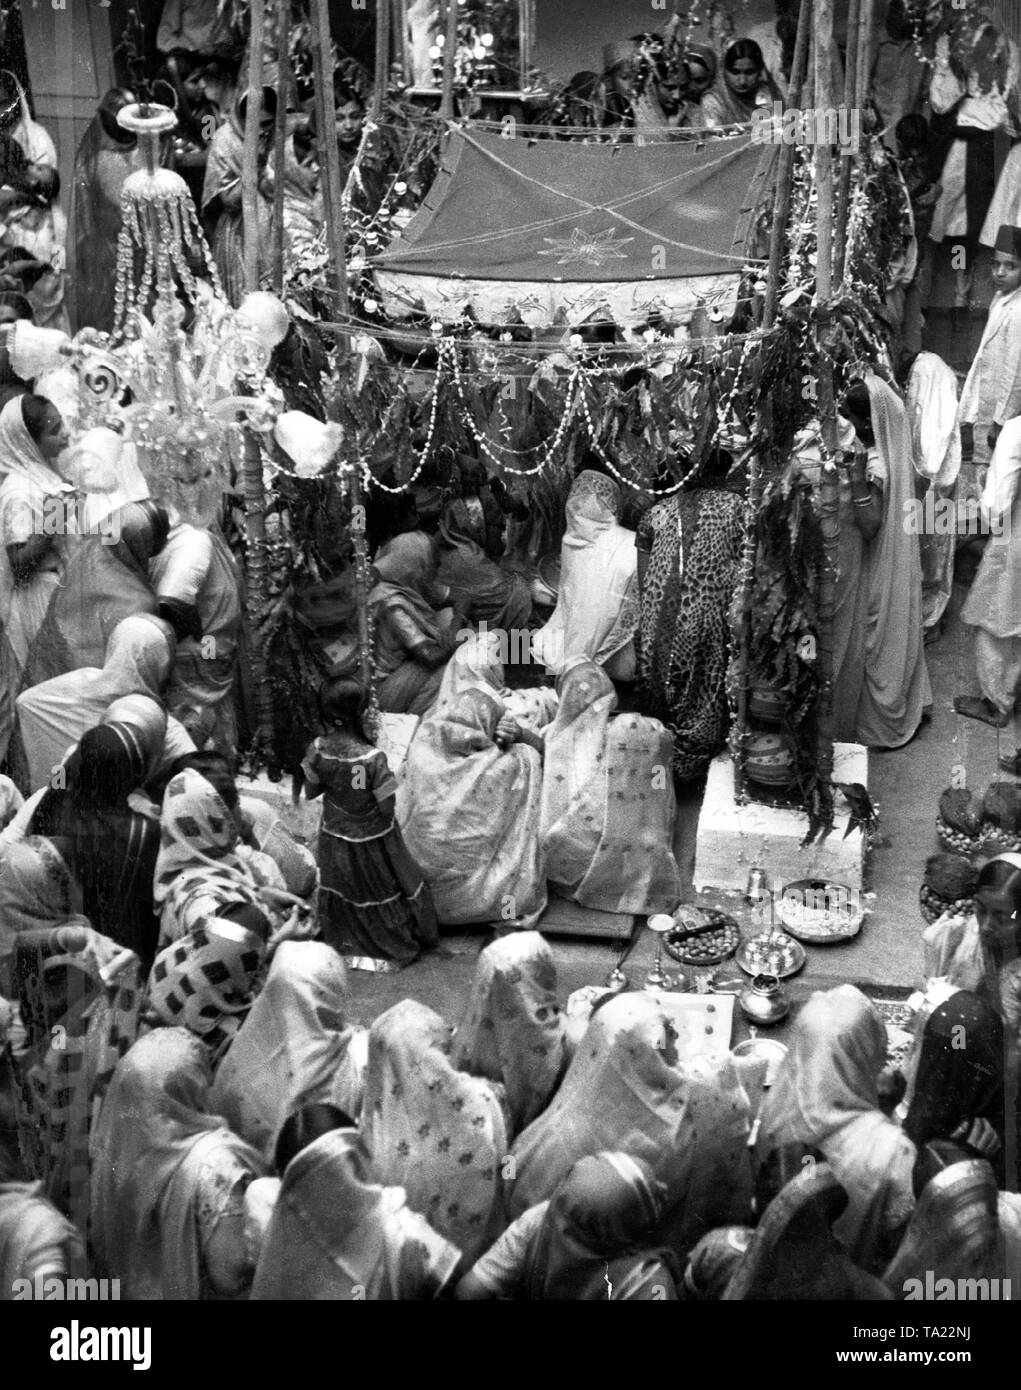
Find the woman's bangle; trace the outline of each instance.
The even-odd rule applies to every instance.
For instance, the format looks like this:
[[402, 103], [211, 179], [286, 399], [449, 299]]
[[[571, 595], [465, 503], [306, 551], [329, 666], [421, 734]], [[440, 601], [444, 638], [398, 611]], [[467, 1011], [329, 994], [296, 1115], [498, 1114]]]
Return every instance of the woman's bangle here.
[[862, 507], [871, 505], [873, 498], [869, 495], [862, 498], [854, 498], [853, 501], [855, 506]]

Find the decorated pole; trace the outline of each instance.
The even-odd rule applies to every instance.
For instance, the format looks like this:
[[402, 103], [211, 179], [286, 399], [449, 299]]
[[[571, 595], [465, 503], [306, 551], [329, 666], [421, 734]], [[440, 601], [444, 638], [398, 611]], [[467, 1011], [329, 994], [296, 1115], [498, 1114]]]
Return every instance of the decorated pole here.
[[[850, 190], [854, 162], [851, 150], [843, 149], [842, 153], [836, 203], [834, 263], [833, 278], [839, 289], [843, 281], [846, 261], [846, 246]], [[854, 119], [860, 120], [860, 109], [856, 106], [858, 64], [861, 60], [859, 25], [861, 0], [849, 0], [843, 107], [847, 120], [851, 123], [846, 129], [854, 130]]]
[[[272, 747], [274, 728], [273, 701], [263, 626], [267, 605], [268, 575], [266, 521], [266, 501], [261, 444], [258, 435], [248, 427], [243, 432], [244, 443], [243, 464], [246, 540], [246, 605], [251, 638], [251, 659], [256, 717], [256, 756]], [[251, 0], [248, 63], [248, 87], [242, 160], [242, 197], [245, 286], [248, 293], [259, 290], [259, 187], [258, 152], [262, 103], [265, 0]]]
[[[779, 153], [769, 250], [769, 262], [763, 318], [763, 329], [770, 330], [775, 322], [780, 284], [780, 274], [785, 232], [789, 213], [796, 145], [784, 143]], [[797, 108], [800, 102], [804, 85], [807, 62], [810, 26], [810, 6], [805, 2], [800, 9], [786, 106], [789, 110]]]
[[[830, 145], [818, 143], [815, 152], [817, 259], [816, 272], [818, 397], [824, 449], [820, 489], [821, 526], [823, 535], [823, 562], [820, 576], [818, 610], [819, 634], [818, 657], [821, 694], [816, 713], [818, 789], [819, 801], [817, 809], [826, 823], [832, 819], [833, 727], [832, 710], [833, 654], [833, 624], [835, 597], [835, 571], [839, 529], [839, 482], [834, 460], [836, 449], [836, 422], [833, 369], [830, 341], [832, 302], [833, 153]], [[833, 104], [832, 64], [833, 0], [815, 0], [815, 101], [820, 110], [829, 110]]]
[[[738, 682], [736, 696], [737, 736], [732, 745], [735, 751], [735, 795], [741, 796], [746, 792], [745, 761], [745, 738], [748, 731], [748, 708], [752, 637], [752, 606], [755, 578], [757, 520], [762, 488], [761, 468], [757, 454], [750, 458], [745, 522], [746, 536], [740, 602]], [[789, 214], [795, 155], [794, 144], [782, 144], [778, 158], [769, 248], [769, 258], [763, 314], [763, 329], [768, 332], [775, 326], [785, 234]], [[810, 6], [805, 2], [800, 10], [786, 106], [789, 110], [798, 106], [803, 88], [807, 63], [810, 26]]]
[[[328, 0], [313, 0], [311, 11], [317, 120], [320, 138], [327, 237], [339, 316], [343, 322], [348, 312], [345, 223], [338, 147], [334, 132], [333, 73], [329, 23]], [[351, 508], [351, 530], [355, 559], [355, 580], [358, 621], [360, 674], [372, 708], [374, 701], [372, 646], [368, 612], [368, 564], [360, 474], [361, 460], [356, 460], [350, 465], [349, 492]], [[338, 336], [338, 350], [346, 356], [350, 353], [349, 335], [344, 333]], [[327, 402], [328, 415], [335, 420], [339, 413], [335, 396], [331, 394]], [[339, 379], [334, 382], [334, 391], [339, 388]]]
[[265, 19], [265, 0], [251, 0], [248, 66], [248, 86], [242, 160], [242, 194], [245, 285], [248, 293], [259, 289], [259, 224], [258, 211], [259, 189], [258, 152], [262, 107], [263, 51]]
[[441, 118], [446, 121], [453, 120], [454, 114], [455, 60], [457, 47], [458, 13], [457, 0], [447, 0], [446, 9], [446, 31], [443, 54], [442, 91], [439, 113]]
[[285, 182], [283, 175], [286, 148], [290, 71], [288, 45], [291, 11], [290, 0], [277, 0], [277, 40], [276, 49], [277, 71], [277, 105], [274, 147], [274, 195], [271, 276], [273, 291], [278, 296], [282, 295], [284, 278], [284, 204]]
[[[858, 51], [855, 93], [855, 109], [862, 111], [870, 82], [871, 56], [871, 35], [874, 7], [874, 0], [860, 0], [857, 33], [857, 47]], [[848, 30], [848, 42], [852, 34]]]
[[375, 51], [374, 83], [369, 115], [374, 120], [378, 120], [382, 111], [389, 83], [390, 53], [390, 10], [391, 0], [377, 0]]
[[315, 89], [315, 105], [320, 152], [321, 182], [333, 284], [339, 315], [346, 317], [348, 304], [343, 203], [343, 189], [335, 130], [336, 123], [333, 78], [333, 62], [327, 0], [312, 0], [310, 9]]

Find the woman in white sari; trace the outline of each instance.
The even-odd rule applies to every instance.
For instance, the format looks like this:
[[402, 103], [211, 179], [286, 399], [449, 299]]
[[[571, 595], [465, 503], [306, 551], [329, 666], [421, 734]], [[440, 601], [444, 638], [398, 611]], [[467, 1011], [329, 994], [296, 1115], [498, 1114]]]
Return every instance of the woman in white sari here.
[[54, 767], [60, 764], [70, 745], [102, 720], [109, 706], [119, 698], [131, 695], [149, 696], [157, 701], [172, 669], [175, 640], [170, 624], [154, 616], [137, 614], [123, 620], [111, 631], [103, 668], [88, 667], [55, 677], [23, 692], [16, 701], [20, 735], [27, 763], [28, 790], [34, 791], [48, 783]]
[[547, 860], [547, 878], [558, 890], [583, 906], [611, 912], [645, 914], [672, 911], [680, 899], [680, 879], [671, 846], [676, 805], [671, 769], [672, 739], [660, 721], [637, 714], [613, 715], [618, 699], [608, 675], [592, 661], [576, 657], [558, 681], [560, 701], [555, 721], [544, 733], [545, 744], [541, 836]]
[[609, 476], [587, 469], [576, 477], [566, 504], [567, 529], [561, 546], [561, 565], [558, 601], [551, 619], [533, 638], [533, 655], [550, 670], [560, 675], [571, 656], [587, 656], [605, 668], [613, 680], [634, 680], [635, 668], [634, 635], [640, 619], [635, 534], [619, 524], [622, 502], [621, 489]]
[[208, 1057], [200, 1041], [182, 1028], [159, 1028], [141, 1037], [119, 1062], [92, 1137], [92, 1241], [99, 1274], [120, 1278], [124, 1298], [140, 1300], [193, 1300], [239, 1297], [251, 1276], [243, 1239], [244, 1190], [265, 1171], [259, 1155], [207, 1108], [210, 1078]]
[[321, 941], [283, 941], [275, 953], [264, 986], [219, 1067], [212, 1094], [213, 1108], [225, 1117], [233, 1129], [270, 1159], [282, 1124], [292, 1112], [315, 1101], [336, 1105], [348, 1115], [357, 1115], [361, 1107], [367, 1051], [367, 1031], [344, 1023], [348, 980], [343, 961], [334, 950]]
[[430, 887], [440, 923], [451, 925], [516, 922], [523, 927], [535, 926], [546, 905], [545, 873], [540, 846], [541, 755], [523, 737], [539, 740], [506, 718], [505, 707], [496, 693], [472, 687], [423, 722], [411, 744], [397, 796], [397, 816], [408, 850]]
[[[957, 424], [958, 390], [956, 375], [944, 360], [932, 352], [920, 352], [914, 360], [907, 380], [906, 405], [912, 436], [914, 464], [917, 476], [926, 482], [934, 503], [933, 524], [926, 517], [919, 540], [922, 575], [922, 614], [924, 630], [928, 632], [940, 625], [952, 594], [956, 536], [956, 487], [961, 464], [961, 441]], [[939, 525], [935, 503], [941, 512], [951, 507], [955, 525]]]
[[64, 505], [73, 495], [71, 486], [56, 468], [56, 461], [67, 445], [67, 432], [57, 408], [39, 396], [25, 395], [11, 398], [0, 412], [0, 620], [3, 630], [0, 666], [0, 759], [5, 754], [15, 715], [10, 703], [19, 688], [29, 650], [45, 618], [49, 604], [60, 582], [62, 566], [57, 537], [74, 522], [74, 510]]

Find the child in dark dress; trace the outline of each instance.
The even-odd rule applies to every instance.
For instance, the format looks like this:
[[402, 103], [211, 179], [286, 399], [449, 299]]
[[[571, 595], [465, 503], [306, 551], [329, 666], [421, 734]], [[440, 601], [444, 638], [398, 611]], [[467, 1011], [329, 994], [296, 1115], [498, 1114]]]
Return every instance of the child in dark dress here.
[[319, 912], [322, 938], [341, 954], [384, 959], [406, 965], [437, 942], [437, 920], [429, 888], [408, 851], [394, 817], [396, 782], [384, 753], [367, 742], [362, 733], [360, 718], [365, 706], [365, 689], [354, 679], [340, 677], [325, 684], [320, 695], [320, 709], [327, 732], [311, 742], [301, 767], [307, 797], [325, 796], [317, 852], [321, 880]]

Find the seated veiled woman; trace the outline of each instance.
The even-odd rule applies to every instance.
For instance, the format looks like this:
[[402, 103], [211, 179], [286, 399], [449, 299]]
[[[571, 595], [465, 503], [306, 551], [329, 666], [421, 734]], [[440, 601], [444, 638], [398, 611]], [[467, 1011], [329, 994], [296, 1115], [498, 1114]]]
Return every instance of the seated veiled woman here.
[[609, 912], [647, 914], [673, 911], [680, 899], [681, 886], [672, 847], [676, 803], [671, 767], [672, 740], [660, 721], [637, 714], [613, 715], [618, 698], [608, 675], [595, 663], [583, 658], [575, 660], [558, 680], [559, 704], [554, 722], [543, 732], [545, 745], [541, 827], [549, 883], [581, 905]]
[[92, 1138], [92, 1243], [99, 1276], [120, 1278], [122, 1297], [141, 1300], [231, 1299], [245, 1296], [252, 1275], [244, 1245], [243, 1194], [251, 1181], [266, 1172], [260, 1156], [208, 1108], [210, 1073], [208, 1057], [199, 1040], [182, 1028], [164, 1028], [143, 1035], [118, 1063]]
[[803, 1155], [814, 1152], [826, 1160], [849, 1197], [847, 1209], [834, 1226], [835, 1233], [856, 1264], [870, 1273], [880, 1273], [895, 1248], [913, 1207], [911, 1173], [916, 1154], [915, 1145], [879, 1107], [878, 1078], [885, 1063], [887, 1039], [883, 1021], [867, 997], [853, 986], [843, 985], [833, 990], [814, 993], [798, 1014], [788, 1040], [789, 1051], [762, 1108], [756, 1150], [759, 1173], [760, 1209], [764, 1204], [765, 1186], [777, 1187], [767, 1174], [777, 1169], [781, 1185], [799, 1166]]
[[102, 667], [110, 636], [120, 620], [141, 613], [156, 614], [157, 601], [148, 579], [148, 563], [164, 546], [170, 528], [167, 510], [148, 500], [123, 506], [104, 522], [105, 534], [70, 535], [59, 539], [64, 572], [61, 585], [56, 589], [42, 624], [30, 646], [22, 683], [23, 690], [80, 668]]
[[626, 1153], [604, 1152], [579, 1159], [550, 1198], [519, 1216], [462, 1279], [454, 1296], [459, 1299], [509, 1298], [516, 1295], [531, 1301], [664, 1301], [678, 1298], [673, 1275], [661, 1256], [654, 1250], [656, 1230], [667, 1208], [668, 1192], [647, 1163]]
[[940, 978], [961, 989], [975, 992], [998, 1012], [1011, 1036], [1021, 1039], [1021, 872], [1021, 855], [1006, 852], [988, 861], [981, 869], [975, 891], [975, 912], [967, 915], [945, 913], [923, 933], [926, 979]]
[[159, 950], [148, 978], [142, 1009], [144, 1021], [149, 1025], [186, 1028], [206, 1046], [211, 1066], [215, 1068], [239, 1031], [253, 1003], [269, 947], [270, 923], [265, 913], [249, 903], [222, 904], [214, 915], [194, 921], [186, 935]]
[[[168, 539], [149, 565], [150, 580], [158, 602], [158, 613], [172, 625], [178, 642], [164, 698], [170, 713], [178, 718], [199, 747], [213, 747], [222, 754], [232, 757], [237, 741], [234, 694], [242, 626], [240, 580], [237, 562], [215, 524], [195, 526], [173, 511]], [[197, 507], [194, 516], [205, 515]]]
[[509, 1139], [513, 1137], [544, 1110], [561, 1079], [568, 1059], [564, 1020], [558, 999], [556, 967], [550, 945], [537, 931], [515, 932], [491, 942], [479, 955], [471, 996], [456, 1036], [452, 1060], [459, 1069], [504, 1085], [510, 1118]]
[[[856, 1267], [834, 1235], [834, 1226], [847, 1206], [848, 1198], [828, 1164], [821, 1163], [806, 1168], [789, 1181], [768, 1206], [744, 1251], [719, 1263], [732, 1267], [728, 1280], [714, 1295], [726, 1301], [768, 1300], [887, 1301], [891, 1295], [881, 1280]], [[684, 1278], [688, 1290], [701, 1273], [705, 1279], [707, 1248], [721, 1232], [711, 1232], [692, 1255], [691, 1265]], [[696, 1297], [706, 1297], [696, 1284]], [[712, 1272], [706, 1282], [715, 1283]]]
[[576, 477], [566, 504], [567, 527], [561, 547], [560, 584], [556, 608], [548, 623], [534, 635], [533, 646], [535, 657], [551, 671], [560, 675], [571, 657], [586, 656], [605, 668], [614, 680], [632, 680], [635, 673], [634, 637], [639, 617], [635, 533], [619, 525], [623, 497], [615, 480], [594, 470], [585, 470]]
[[269, 856], [246, 845], [237, 789], [230, 775], [204, 760], [202, 772], [188, 766], [171, 779], [164, 794], [161, 822], [161, 843], [154, 875], [154, 899], [161, 916], [161, 945], [181, 939], [194, 924], [240, 902], [266, 910], [272, 917], [274, 930], [282, 927], [290, 914], [303, 915], [306, 906], [287, 891], [281, 871]]
[[[62, 768], [64, 784], [46, 790], [32, 817], [32, 831], [69, 844], [68, 865], [81, 887], [83, 912], [98, 930], [135, 953], [147, 970], [156, 951], [157, 923], [154, 911], [153, 880], [160, 843], [159, 819], [129, 803], [129, 795], [142, 787], [161, 751], [162, 739], [143, 740], [137, 728], [116, 724], [101, 724], [87, 731]], [[159, 725], [152, 726], [152, 734], [159, 734]]]
[[522, 738], [538, 739], [507, 719], [500, 698], [479, 688], [468, 688], [449, 707], [426, 718], [411, 743], [397, 795], [397, 817], [408, 849], [430, 888], [441, 925], [514, 921], [534, 927], [546, 905], [545, 875], [539, 837], [542, 756]]
[[551, 1196], [577, 1159], [614, 1146], [648, 1162], [669, 1192], [668, 1207], [658, 1231], [659, 1240], [679, 1259], [710, 1227], [746, 1220], [750, 1209], [751, 1177], [747, 1145], [749, 1126], [748, 1103], [731, 1059], [677, 1058], [676, 1032], [659, 1002], [650, 994], [615, 995], [595, 1009], [584, 1038], [551, 1105], [517, 1138], [511, 1150], [515, 1174], [507, 1207], [512, 1218]]
[[897, 1253], [882, 1275], [894, 1298], [942, 1297], [948, 1279], [956, 1296], [960, 1280], [1010, 1281], [1001, 1297], [1021, 1298], [1021, 1220], [1017, 1194], [998, 1192], [996, 1177], [990, 1164], [951, 1144], [940, 1141], [921, 1150], [915, 1173], [917, 1204]]
[[225, 1116], [232, 1128], [269, 1158], [286, 1117], [301, 1107], [317, 1101], [335, 1105], [350, 1115], [357, 1115], [361, 1108], [367, 1052], [367, 1031], [345, 1023], [347, 979], [343, 961], [327, 944], [316, 941], [285, 941], [277, 949], [261, 992], [219, 1066], [212, 1094], [213, 1108]]
[[930, 1011], [925, 1020], [911, 1080], [911, 1097], [902, 1129], [920, 1151], [933, 1140], [956, 1140], [967, 1153], [990, 1160], [1001, 1186], [1005, 1177], [1003, 1166], [1003, 1142], [1005, 1135], [1004, 1082], [1004, 1032], [1001, 1018], [991, 1005], [969, 991], [957, 990]]
[[438, 1013], [408, 998], [380, 1015], [371, 1026], [361, 1129], [371, 1160], [370, 1174], [377, 1182], [405, 1189], [408, 1204], [473, 1261], [505, 1227], [502, 1163], [508, 1147], [502, 1102], [492, 1082], [457, 1071], [450, 1058], [451, 1030]]
[[527, 630], [531, 616], [531, 596], [529, 586], [520, 576], [505, 571], [486, 551], [486, 520], [482, 503], [477, 497], [450, 500], [445, 509], [439, 528], [439, 560], [437, 576], [439, 583], [446, 585], [455, 604], [473, 623], [482, 622], [506, 632]]
[[45, 1291], [45, 1279], [55, 1277], [63, 1288], [65, 1279], [85, 1277], [87, 1269], [83, 1239], [78, 1230], [41, 1192], [38, 1184], [0, 1180], [0, 1302], [36, 1296], [36, 1280]]
[[85, 1230], [89, 1207], [89, 1131], [118, 1061], [136, 1037], [139, 999], [139, 963], [136, 956], [92, 929], [83, 917], [56, 926], [18, 933], [10, 968], [10, 996], [17, 1001], [25, 1033], [23, 1046], [11, 1059], [19, 1147], [28, 1175], [38, 1180], [44, 1193]]
[[103, 666], [82, 668], [51, 679], [22, 692], [17, 701], [19, 732], [27, 764], [28, 789], [34, 791], [47, 784], [71, 744], [102, 719], [113, 700], [136, 693], [157, 699], [171, 669], [175, 640], [170, 625], [149, 614], [138, 614], [122, 620], [110, 633]]
[[473, 687], [496, 692], [506, 712], [521, 728], [539, 733], [550, 723], [556, 711], [558, 698], [552, 686], [539, 686], [513, 690], [507, 687], [503, 657], [506, 647], [505, 635], [492, 629], [459, 634], [457, 647], [445, 668], [436, 702], [429, 711], [430, 715], [449, 707], [456, 697], [466, 690]]
[[434, 584], [436, 562], [431, 541], [423, 532], [409, 532], [397, 536], [380, 549], [373, 564], [377, 579], [369, 594], [369, 607], [375, 634], [375, 663], [380, 680], [377, 691], [378, 706], [382, 711], [423, 715], [433, 703], [440, 688], [442, 670], [454, 650], [455, 636], [432, 600], [442, 607], [450, 596]]
[[422, 1214], [409, 1208], [403, 1187], [381, 1185], [375, 1180], [363, 1137], [354, 1129], [336, 1129], [318, 1137], [289, 1160], [264, 1238], [251, 1293], [252, 1300], [303, 1300], [334, 1301], [362, 1297], [370, 1301], [424, 1301], [438, 1298], [459, 1268], [460, 1250], [434, 1231]]

